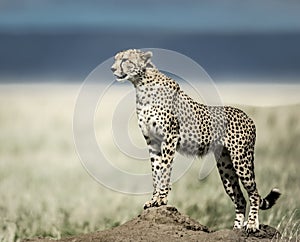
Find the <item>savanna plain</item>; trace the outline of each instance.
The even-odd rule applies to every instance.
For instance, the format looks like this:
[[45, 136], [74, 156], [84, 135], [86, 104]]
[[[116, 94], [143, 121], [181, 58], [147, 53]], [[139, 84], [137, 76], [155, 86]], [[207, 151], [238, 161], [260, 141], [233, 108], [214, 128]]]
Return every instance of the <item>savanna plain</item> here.
[[[58, 238], [105, 229], [120, 225], [141, 213], [144, 202], [150, 198], [150, 194], [134, 195], [115, 191], [100, 184], [85, 170], [74, 143], [73, 114], [79, 89], [78, 84], [9, 84], [11, 85], [0, 85], [0, 241], [19, 241], [25, 238], [41, 237]], [[257, 127], [257, 136], [255, 162], [256, 179], [260, 194], [264, 196], [274, 187], [278, 187], [283, 194], [272, 209], [260, 212], [260, 222], [275, 227], [287, 238], [300, 238], [300, 166], [299, 162], [300, 152], [300, 98], [295, 96], [292, 103], [286, 103], [284, 98], [278, 94], [283, 100], [278, 103], [266, 106], [237, 101], [245, 96], [241, 95], [233, 99], [234, 93], [223, 88], [225, 104], [235, 104], [252, 117]], [[213, 229], [231, 228], [234, 218], [234, 208], [229, 198], [225, 193], [216, 168], [208, 175], [199, 180], [199, 170], [204, 161], [196, 159], [178, 181], [174, 182], [169, 199], [169, 204], [176, 206], [179, 210]], [[111, 118], [118, 102], [117, 96], [123, 93], [124, 88], [118, 85], [117, 89], [103, 99], [105, 105], [100, 105], [96, 111], [94, 123], [95, 134], [99, 144], [106, 153], [104, 157], [121, 170], [128, 172], [150, 172], [151, 167], [148, 161], [134, 162], [120, 151], [114, 141]], [[145, 146], [132, 109], [128, 115], [118, 122], [128, 122], [128, 132], [133, 143], [138, 147]], [[114, 174], [108, 174], [111, 179], [122, 179]], [[250, 89], [240, 86], [239, 88], [249, 94]], [[260, 94], [273, 92], [268, 88], [265, 92], [260, 88]], [[250, 97], [255, 98], [256, 91]], [[264, 95], [264, 100], [268, 100], [268, 96]], [[105, 161], [99, 160], [99, 166]], [[145, 181], [151, 186], [151, 180]], [[291, 98], [287, 92], [286, 99]]]

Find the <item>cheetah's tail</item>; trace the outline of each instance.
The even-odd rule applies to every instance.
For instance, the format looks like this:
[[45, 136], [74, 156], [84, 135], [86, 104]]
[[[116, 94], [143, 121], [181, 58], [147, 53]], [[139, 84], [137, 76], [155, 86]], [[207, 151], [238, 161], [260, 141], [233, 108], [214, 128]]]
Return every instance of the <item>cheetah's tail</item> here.
[[281, 193], [279, 189], [275, 188], [271, 190], [271, 191], [265, 198], [261, 199], [260, 205], [260, 209], [264, 210], [269, 209], [274, 205], [279, 197], [280, 197]]

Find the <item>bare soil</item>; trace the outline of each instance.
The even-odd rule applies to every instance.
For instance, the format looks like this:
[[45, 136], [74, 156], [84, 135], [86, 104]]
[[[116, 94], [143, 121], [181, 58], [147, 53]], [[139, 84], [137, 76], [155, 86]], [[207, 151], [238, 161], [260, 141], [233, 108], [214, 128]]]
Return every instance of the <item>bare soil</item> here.
[[[181, 213], [174, 206], [164, 206], [157, 208], [152, 208], [145, 210], [137, 217], [117, 227], [102, 231], [65, 238], [57, 241], [66, 242], [104, 241], [110, 242], [127, 241], [170, 241], [174, 242], [179, 241], [194, 241], [209, 242], [214, 241], [247, 242], [262, 241], [260, 242], [278, 241], [282, 239], [280, 234], [276, 229], [266, 225], [261, 225], [260, 229], [261, 230], [253, 234], [248, 234], [244, 231], [236, 231], [225, 229], [226, 230], [213, 231], [207, 227], [199, 223], [193, 219]], [[34, 242], [41, 241], [52, 241], [48, 239], [36, 238], [36, 239], [25, 240]]]

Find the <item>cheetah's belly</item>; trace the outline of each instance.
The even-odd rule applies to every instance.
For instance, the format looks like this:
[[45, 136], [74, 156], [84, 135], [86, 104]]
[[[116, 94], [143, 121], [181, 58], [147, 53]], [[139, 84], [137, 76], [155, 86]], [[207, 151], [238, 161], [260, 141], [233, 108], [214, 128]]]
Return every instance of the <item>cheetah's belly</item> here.
[[190, 127], [185, 127], [187, 128], [180, 128], [179, 131], [179, 139], [177, 145], [177, 151], [182, 154], [186, 155], [197, 156], [201, 156], [205, 154], [206, 154], [209, 149], [210, 144], [210, 140], [209, 135], [206, 136], [202, 134], [200, 128], [194, 132], [193, 133]]

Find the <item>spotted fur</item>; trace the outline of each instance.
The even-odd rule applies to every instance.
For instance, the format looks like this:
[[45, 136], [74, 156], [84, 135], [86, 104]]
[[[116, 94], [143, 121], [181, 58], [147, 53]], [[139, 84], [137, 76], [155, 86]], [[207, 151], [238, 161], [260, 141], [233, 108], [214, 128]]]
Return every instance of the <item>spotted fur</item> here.
[[236, 217], [234, 223], [234, 229], [241, 229], [244, 225], [246, 206], [246, 202], [239, 184], [239, 180], [249, 195], [250, 207], [246, 228], [248, 232], [254, 232], [259, 229], [258, 213], [259, 209], [267, 209], [273, 206], [280, 195], [279, 189], [273, 189], [265, 199], [261, 198], [256, 187], [254, 169], [254, 150], [256, 135], [255, 123], [242, 111], [236, 108], [228, 106], [209, 106], [195, 102], [181, 90], [179, 85], [171, 78], [160, 72], [151, 61], [152, 53], [131, 49], [117, 53], [115, 57], [115, 62], [111, 68], [118, 81], [128, 80], [133, 83], [136, 90], [136, 108], [139, 126], [149, 147], [150, 160], [152, 165], [153, 191], [152, 199], [144, 204], [144, 209], [167, 204], [167, 196], [170, 190], [170, 183], [173, 159], [176, 151], [188, 155], [202, 156], [211, 151], [215, 156], [219, 173], [225, 189], [235, 206]]

